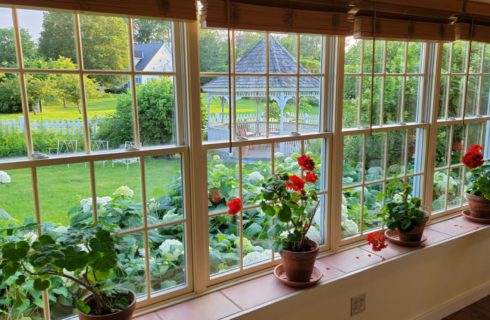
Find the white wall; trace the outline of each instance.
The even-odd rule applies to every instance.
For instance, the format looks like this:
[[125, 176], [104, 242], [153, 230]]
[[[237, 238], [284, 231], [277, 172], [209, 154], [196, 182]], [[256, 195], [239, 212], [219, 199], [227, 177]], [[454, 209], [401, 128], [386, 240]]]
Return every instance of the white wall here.
[[[350, 276], [300, 292], [292, 297], [269, 304], [248, 313], [232, 317], [233, 319], [276, 320], [312, 320], [319, 319], [340, 320], [344, 319], [369, 320], [439, 319], [485, 296], [490, 294], [490, 228], [424, 249], [374, 267]], [[366, 311], [350, 318], [350, 297], [366, 292]]]

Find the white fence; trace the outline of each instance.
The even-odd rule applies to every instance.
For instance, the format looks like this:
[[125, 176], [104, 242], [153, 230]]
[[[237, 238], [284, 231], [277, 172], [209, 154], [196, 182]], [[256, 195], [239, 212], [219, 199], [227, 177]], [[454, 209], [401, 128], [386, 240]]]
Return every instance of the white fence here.
[[[250, 122], [265, 122], [265, 116], [262, 114], [258, 115], [253, 113], [249, 114], [236, 114], [237, 123]], [[217, 113], [210, 116], [209, 121], [210, 121], [209, 126], [214, 126], [229, 122], [228, 121], [228, 115], [226, 114]], [[307, 113], [303, 113], [299, 112], [299, 122], [306, 124], [318, 124], [319, 120], [318, 115], [311, 115]], [[296, 118], [295, 114], [284, 113], [283, 120], [285, 123], [290, 122], [296, 122]]]
[[[79, 135], [83, 133], [83, 124], [82, 120], [35, 120], [30, 123], [32, 131], [36, 132], [42, 131], [56, 133], [63, 135]], [[0, 119], [0, 131], [8, 134], [17, 133], [23, 133], [25, 129], [24, 117], [20, 115], [18, 119]], [[96, 135], [97, 125], [100, 119], [101, 118], [89, 121], [89, 125], [94, 136]]]

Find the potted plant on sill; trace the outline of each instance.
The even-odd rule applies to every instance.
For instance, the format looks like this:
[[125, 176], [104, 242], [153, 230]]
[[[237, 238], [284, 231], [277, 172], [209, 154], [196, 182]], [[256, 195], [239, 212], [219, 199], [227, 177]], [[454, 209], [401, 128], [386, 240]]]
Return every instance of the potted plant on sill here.
[[[399, 178], [398, 172], [393, 175], [393, 180], [387, 184], [386, 195], [386, 202], [382, 214], [382, 218], [389, 230], [398, 232], [399, 240], [398, 244], [411, 246], [415, 243], [420, 243], [422, 238], [424, 229], [429, 217], [428, 213], [421, 208], [421, 199], [416, 197], [412, 197], [412, 187], [405, 179]], [[387, 229], [385, 233], [390, 240], [394, 239]]]
[[29, 232], [35, 235], [38, 225], [28, 224], [22, 226], [0, 229], [0, 282], [10, 281], [19, 287], [11, 293], [14, 306], [17, 299], [21, 299], [27, 293], [19, 291], [22, 284], [28, 281], [32, 282], [35, 290], [40, 291], [49, 289], [52, 281], [56, 279], [65, 279], [79, 286], [84, 296], [79, 297], [74, 306], [79, 310], [79, 318], [83, 320], [97, 319], [108, 320], [130, 320], [136, 306], [136, 295], [131, 291], [112, 288], [110, 279], [115, 276], [121, 278], [126, 276], [124, 271], [118, 262], [117, 254], [115, 245], [118, 238], [111, 235], [111, 230], [108, 226], [101, 224], [79, 224], [55, 235], [51, 234], [45, 234], [30, 241], [26, 240], [25, 234]]
[[[313, 270], [315, 261], [319, 248], [318, 243], [307, 238], [307, 233], [312, 225], [315, 214], [320, 203], [315, 186], [318, 177], [315, 172], [315, 163], [308, 155], [301, 155], [296, 159], [301, 169], [301, 176], [288, 173], [279, 174], [269, 177], [262, 185], [261, 193], [256, 197], [256, 201], [260, 202], [261, 209], [265, 214], [273, 219], [273, 224], [269, 232], [274, 239], [274, 249], [279, 250], [282, 258], [284, 271], [288, 280], [295, 283], [309, 283]], [[234, 199], [228, 203], [229, 209], [228, 213], [233, 214], [241, 209], [241, 199]]]
[[470, 209], [470, 215], [475, 218], [484, 219], [490, 219], [490, 165], [485, 163], [483, 159], [482, 149], [481, 145], [476, 144], [470, 147], [467, 153], [462, 157], [462, 162], [469, 170], [467, 175], [468, 185], [466, 191], [466, 196]]

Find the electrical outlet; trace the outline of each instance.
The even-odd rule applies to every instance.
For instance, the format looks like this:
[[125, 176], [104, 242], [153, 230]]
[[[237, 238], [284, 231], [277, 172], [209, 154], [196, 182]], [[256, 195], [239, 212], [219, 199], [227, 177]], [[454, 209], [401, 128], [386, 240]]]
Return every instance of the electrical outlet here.
[[361, 294], [351, 298], [351, 316], [353, 316], [365, 311], [366, 307], [366, 294]]

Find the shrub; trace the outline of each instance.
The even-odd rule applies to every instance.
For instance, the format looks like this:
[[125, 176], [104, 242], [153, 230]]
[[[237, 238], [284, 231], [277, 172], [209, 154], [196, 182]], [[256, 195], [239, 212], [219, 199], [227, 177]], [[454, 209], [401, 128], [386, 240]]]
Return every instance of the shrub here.
[[22, 108], [18, 78], [6, 75], [4, 76], [0, 75], [0, 113], [17, 113], [22, 112]]
[[[140, 127], [140, 137], [143, 145], [153, 145], [170, 143], [173, 139], [173, 133], [175, 124], [173, 86], [171, 81], [166, 79], [155, 79], [137, 87], [138, 114]], [[98, 133], [98, 139], [107, 140], [115, 147], [122, 145], [127, 141], [133, 141], [133, 136], [132, 97], [130, 93], [120, 94], [117, 102], [116, 111], [113, 115], [102, 120]]]

